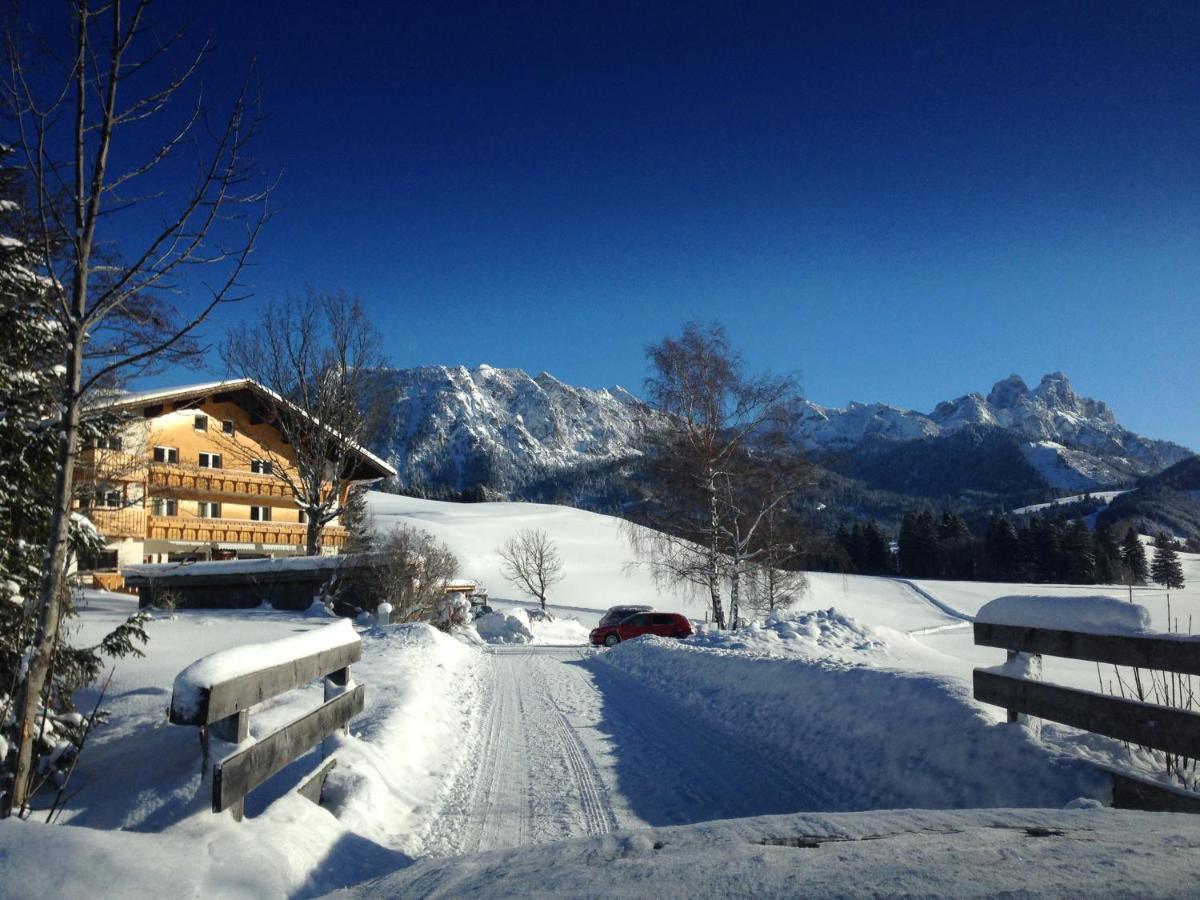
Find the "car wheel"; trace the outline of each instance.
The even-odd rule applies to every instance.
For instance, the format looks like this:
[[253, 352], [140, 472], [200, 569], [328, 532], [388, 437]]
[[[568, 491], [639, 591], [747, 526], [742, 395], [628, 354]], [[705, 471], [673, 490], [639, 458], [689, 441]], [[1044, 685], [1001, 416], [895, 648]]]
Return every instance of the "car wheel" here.
[[618, 634], [610, 634], [605, 637], [604, 642], [605, 646], [612, 647], [618, 644], [621, 639]]

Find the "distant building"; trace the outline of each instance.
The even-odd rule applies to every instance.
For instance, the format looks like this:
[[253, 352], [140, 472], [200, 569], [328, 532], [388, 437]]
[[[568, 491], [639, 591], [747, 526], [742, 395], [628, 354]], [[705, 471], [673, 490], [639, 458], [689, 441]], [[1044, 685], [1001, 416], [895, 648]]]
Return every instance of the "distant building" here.
[[[278, 474], [279, 467], [294, 472], [295, 454], [270, 418], [269, 391], [253, 381], [244, 379], [117, 395], [102, 407], [128, 417], [118, 432], [81, 451], [76, 473], [80, 484], [78, 511], [90, 518], [107, 540], [103, 555], [82, 568], [114, 571], [131, 564], [300, 555], [305, 550], [306, 526], [290, 490]], [[395, 476], [394, 468], [365, 449], [356, 448], [350, 478], [355, 484]], [[325, 553], [337, 552], [346, 543], [347, 531], [336, 519], [323, 530], [322, 548]]]

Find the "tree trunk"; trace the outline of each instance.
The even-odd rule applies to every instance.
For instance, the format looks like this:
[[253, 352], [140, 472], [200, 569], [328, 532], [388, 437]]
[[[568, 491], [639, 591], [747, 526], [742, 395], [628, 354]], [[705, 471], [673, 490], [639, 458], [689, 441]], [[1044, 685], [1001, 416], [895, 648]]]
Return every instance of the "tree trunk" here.
[[320, 554], [320, 545], [322, 530], [322, 526], [318, 515], [312, 511], [308, 512], [306, 526], [306, 556], [316, 556]]
[[83, 339], [79, 335], [68, 361], [68, 370], [63, 391], [63, 413], [55, 487], [56, 499], [39, 594], [38, 622], [26, 677], [18, 688], [15, 708], [20, 722], [17, 761], [12, 792], [6, 813], [16, 810], [19, 814], [27, 804], [33, 776], [32, 766], [33, 744], [38, 729], [37, 712], [50, 672], [54, 648], [60, 624], [68, 558], [74, 471], [80, 416], [80, 402], [78, 396], [82, 375]]
[[732, 560], [730, 577], [731, 583], [730, 626], [731, 630], [738, 628], [740, 607], [739, 608], [740, 594], [740, 571], [741, 567], [740, 562], [736, 557]]
[[708, 555], [708, 570], [707, 574], [713, 614], [713, 620], [719, 629], [725, 629], [724, 611], [720, 592], [718, 535], [719, 523], [719, 514], [715, 474], [709, 470], [706, 488], [709, 497], [710, 527]]

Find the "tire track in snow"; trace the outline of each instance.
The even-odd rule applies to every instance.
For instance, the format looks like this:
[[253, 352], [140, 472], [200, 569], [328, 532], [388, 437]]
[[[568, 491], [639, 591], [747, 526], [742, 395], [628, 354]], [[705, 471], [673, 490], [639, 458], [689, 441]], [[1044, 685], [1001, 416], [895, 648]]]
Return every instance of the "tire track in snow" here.
[[599, 835], [615, 830], [618, 825], [599, 770], [561, 706], [548, 682], [545, 670], [539, 666], [539, 673], [544, 689], [552, 707], [551, 720], [560, 743], [571, 775], [571, 781], [577, 788], [584, 817], [586, 830], [589, 835]]

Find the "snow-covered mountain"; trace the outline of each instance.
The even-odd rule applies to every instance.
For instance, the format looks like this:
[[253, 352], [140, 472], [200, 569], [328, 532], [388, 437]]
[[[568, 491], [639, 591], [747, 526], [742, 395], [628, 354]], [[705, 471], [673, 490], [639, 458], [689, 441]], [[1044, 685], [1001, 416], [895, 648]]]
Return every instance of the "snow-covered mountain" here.
[[1052, 487], [1081, 490], [1122, 482], [1136, 476], [1152, 474], [1190, 455], [1188, 449], [1170, 442], [1145, 438], [1119, 425], [1106, 403], [1075, 394], [1066, 375], [1057, 371], [1043, 377], [1037, 387], [1031, 390], [1018, 374], [997, 382], [986, 397], [976, 392], [940, 404], [929, 414], [878, 404], [851, 403], [847, 408], [830, 408], [806, 401], [801, 429], [802, 438], [811, 451], [848, 450], [872, 439], [905, 440], [949, 435], [969, 426], [998, 426], [1021, 440], [1025, 458]]
[[534, 377], [519, 369], [498, 369], [483, 365], [473, 369], [440, 366], [380, 371], [383, 389], [392, 398], [385, 426], [373, 446], [399, 470], [397, 487], [438, 497], [479, 491], [482, 496], [529, 494], [531, 486], [564, 474], [615, 466], [640, 454], [639, 435], [653, 415], [646, 405], [621, 387], [597, 390], [570, 387], [545, 372]]
[[[656, 414], [623, 388], [593, 390], [568, 386], [545, 372], [534, 377], [519, 369], [499, 369], [484, 365], [472, 369], [442, 366], [383, 370], [377, 375], [391, 403], [386, 423], [371, 447], [399, 470], [394, 488], [431, 497], [519, 498], [613, 510], [630, 494], [626, 463], [640, 455], [640, 436]], [[1077, 395], [1064, 374], [1053, 372], [1032, 389], [1016, 374], [997, 383], [985, 397], [977, 392], [939, 404], [932, 412], [922, 413], [881, 404], [852, 403], [842, 410], [805, 401], [800, 431], [802, 440], [819, 460], [827, 451], [843, 457], [840, 469], [877, 487], [920, 495], [933, 470], [959, 469], [968, 481], [984, 467], [1005, 469], [1003, 484], [1022, 484], [1035, 493], [1042, 484], [1078, 492], [1127, 483], [1136, 477], [1155, 473], [1190, 455], [1187, 449], [1169, 442], [1144, 438], [1119, 425], [1106, 403]], [[906, 471], [903, 486], [865, 473], [899, 465]], [[1004, 441], [946, 440], [994, 430]], [[1006, 440], [1011, 448], [1003, 460], [992, 460]], [[948, 489], [938, 480], [936, 494]]]

